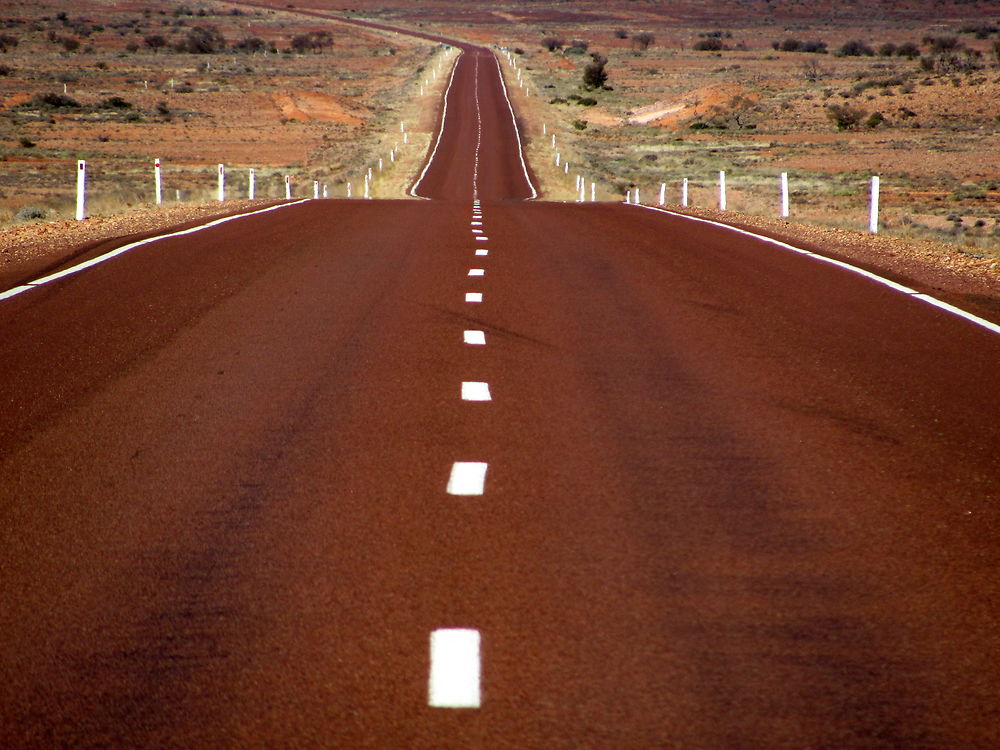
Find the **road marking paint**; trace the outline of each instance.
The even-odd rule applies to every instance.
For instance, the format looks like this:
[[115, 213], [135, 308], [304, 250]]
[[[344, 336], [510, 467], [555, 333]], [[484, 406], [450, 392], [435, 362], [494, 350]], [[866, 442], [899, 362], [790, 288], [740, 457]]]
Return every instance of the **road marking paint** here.
[[481, 303], [483, 299], [482, 293], [470, 292], [465, 294], [465, 301], [468, 303]]
[[485, 248], [480, 248], [475, 250], [475, 255], [478, 256], [488, 256], [489, 251]]
[[220, 218], [194, 227], [179, 231], [147, 238], [125, 245], [61, 271], [42, 277], [23, 285], [8, 290], [0, 294], [0, 300], [7, 299], [50, 282], [72, 275], [91, 267], [95, 266], [138, 247], [153, 243], [158, 241], [195, 233], [225, 223], [239, 219], [269, 212], [306, 202], [307, 198], [290, 203], [286, 203], [258, 210]]
[[489, 238], [484, 236], [478, 236], [474, 238], [477, 241], [488, 241]]
[[473, 234], [483, 234], [484, 232], [484, 230], [480, 229], [473, 229], [471, 230]]
[[461, 393], [462, 400], [473, 401], [491, 401], [491, 396], [488, 383], [468, 381], [461, 384]]
[[472, 226], [483, 226], [483, 222], [474, 220], [470, 222], [471, 227]]
[[441, 123], [436, 142], [424, 168], [419, 177], [409, 191], [412, 196], [418, 198], [423, 198], [422, 196], [418, 196], [416, 192], [435, 158], [445, 127], [445, 123], [447, 115], [448, 100], [459, 61], [464, 54], [463, 50], [455, 59], [448, 85], [443, 96], [443, 107]]
[[468, 271], [468, 277], [481, 277], [485, 275], [485, 269], [473, 268]]
[[466, 330], [464, 333], [464, 343], [471, 345], [486, 345], [485, 332], [480, 330]]
[[638, 208], [659, 212], [691, 221], [720, 227], [742, 235], [751, 237], [767, 243], [847, 270], [915, 299], [932, 305], [968, 321], [994, 333], [1000, 334], [1000, 325], [984, 319], [923, 293], [848, 263], [800, 248], [778, 240], [719, 222], [683, 214], [652, 206], [639, 205]]
[[479, 630], [464, 628], [443, 628], [432, 631], [430, 637], [430, 668], [428, 694], [429, 705], [433, 707], [450, 708], [479, 708], [481, 704], [481, 638]]
[[497, 67], [498, 76], [500, 80], [505, 98], [507, 102], [509, 111], [516, 136], [515, 140], [518, 146], [518, 152], [522, 167], [523, 174], [528, 185], [532, 192], [531, 199], [538, 198], [538, 193], [531, 181], [528, 173], [528, 169], [524, 157], [519, 128], [509, 96], [498, 58], [494, 54], [493, 59]]
[[484, 485], [488, 464], [484, 462], [455, 462], [452, 467], [447, 486], [447, 494], [459, 496], [478, 496], [484, 494]]

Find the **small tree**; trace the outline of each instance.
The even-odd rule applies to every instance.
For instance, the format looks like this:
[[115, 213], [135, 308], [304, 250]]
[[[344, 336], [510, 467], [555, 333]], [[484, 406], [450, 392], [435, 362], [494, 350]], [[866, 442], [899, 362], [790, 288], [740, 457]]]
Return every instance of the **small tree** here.
[[80, 43], [77, 39], [70, 37], [66, 37], [61, 40], [61, 43], [64, 49], [68, 52], [73, 52], [77, 51], [80, 47]]
[[626, 30], [622, 28], [617, 28], [614, 33], [615, 37], [622, 40], [627, 39], [629, 35]]
[[564, 41], [558, 37], [548, 36], [542, 39], [541, 43], [544, 48], [553, 53], [557, 49], [561, 49], [564, 45]]
[[608, 61], [607, 58], [597, 53], [592, 53], [593, 62], [587, 65], [584, 70], [583, 77], [584, 86], [588, 89], [598, 89], [603, 88], [606, 84], [608, 76], [605, 67]]
[[644, 51], [655, 42], [655, 38], [653, 34], [646, 32], [642, 32], [632, 36], [633, 45], [641, 51]]
[[167, 45], [167, 41], [165, 37], [161, 35], [148, 35], [144, 37], [144, 44], [155, 53]]

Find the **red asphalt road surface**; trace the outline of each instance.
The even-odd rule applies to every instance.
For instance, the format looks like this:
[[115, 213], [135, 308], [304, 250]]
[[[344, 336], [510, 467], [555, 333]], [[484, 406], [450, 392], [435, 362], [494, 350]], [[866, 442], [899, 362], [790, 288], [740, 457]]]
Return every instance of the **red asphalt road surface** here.
[[[6, 748], [741, 748], [988, 748], [1000, 746], [998, 515], [1000, 496], [1000, 336], [865, 278], [730, 231], [628, 206], [533, 203], [490, 53], [469, 48], [456, 71], [441, 145], [417, 193], [432, 201], [309, 201], [152, 244], [0, 302], [0, 742]], [[461, 709], [428, 705], [429, 637], [436, 628], [474, 628], [481, 636], [481, 706]], [[456, 461], [488, 463], [483, 495], [455, 496], [445, 490]], [[492, 401], [462, 401], [466, 381], [488, 382]], [[485, 345], [463, 344], [465, 330], [484, 331]], [[481, 197], [482, 217], [474, 218], [473, 187]]]

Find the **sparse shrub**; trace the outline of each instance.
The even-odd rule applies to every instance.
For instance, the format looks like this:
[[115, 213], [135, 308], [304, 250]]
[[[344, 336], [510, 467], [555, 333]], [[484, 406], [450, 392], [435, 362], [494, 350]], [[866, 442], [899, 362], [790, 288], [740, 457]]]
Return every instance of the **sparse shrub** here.
[[840, 130], [855, 129], [865, 116], [865, 112], [859, 109], [845, 105], [827, 105], [827, 116], [836, 126]]
[[80, 43], [77, 39], [70, 37], [66, 37], [61, 40], [61, 43], [64, 49], [68, 52], [73, 52], [77, 51], [80, 47]]
[[873, 129], [886, 122], [885, 117], [881, 113], [876, 111], [869, 116], [865, 122], [865, 126], [870, 129]]
[[586, 130], [588, 126], [587, 122], [583, 120], [574, 120], [572, 124], [575, 129], [581, 131]]
[[144, 37], [144, 44], [156, 54], [163, 47], [167, 46], [167, 40], [164, 36], [157, 34], [152, 35], [148, 35]]
[[889, 57], [894, 56], [897, 52], [898, 48], [895, 44], [890, 42], [880, 45], [878, 52], [879, 56], [885, 57]]
[[32, 206], [23, 206], [18, 210], [14, 216], [14, 221], [28, 221], [44, 219], [48, 216], [49, 212], [47, 208]]
[[37, 144], [33, 141], [26, 137], [22, 137], [19, 139], [19, 143], [22, 148], [34, 148]]
[[119, 96], [113, 96], [101, 102], [102, 103], [98, 106], [103, 109], [110, 109], [127, 110], [133, 108], [133, 104]]
[[0, 34], [0, 52], [4, 53], [8, 53], [10, 49], [16, 48], [19, 42], [18, 37], [8, 34]]
[[131, 42], [127, 43], [125, 47], [126, 51], [132, 53], [136, 53], [139, 49], [140, 45], [132, 40]]
[[900, 45], [896, 48], [896, 56], [905, 57], [909, 59], [916, 59], [920, 54], [920, 49], [915, 43], [907, 42]]
[[57, 110], [74, 109], [80, 108], [80, 104], [75, 100], [70, 97], [60, 94], [54, 93], [38, 94], [30, 101], [29, 105], [43, 109], [53, 109]]
[[565, 43], [564, 40], [557, 37], [547, 36], [542, 39], [541, 43], [544, 48], [553, 53], [557, 49], [562, 49]]
[[653, 34], [646, 32], [641, 32], [641, 33], [633, 35], [632, 40], [634, 48], [635, 47], [641, 51], [644, 51], [655, 42], [655, 37]]
[[587, 65], [583, 74], [583, 84], [588, 89], [598, 89], [603, 88], [606, 84], [608, 76], [605, 67], [608, 61], [607, 58], [597, 53], [592, 53], [593, 62]]
[[614, 33], [615, 37], [623, 40], [628, 38], [628, 32], [622, 28], [617, 28]]
[[693, 49], [697, 51], [722, 51], [726, 49], [725, 45], [721, 39], [716, 37], [712, 37], [700, 40], [693, 45]]
[[157, 103], [156, 108], [157, 114], [164, 116], [170, 116], [171, 112], [168, 105], [166, 101], [161, 101]]
[[580, 97], [577, 102], [579, 105], [588, 107], [597, 105], [597, 100], [591, 97]]
[[12, 75], [15, 71], [15, 69], [9, 66], [0, 64], [0, 77], [4, 77]]
[[865, 43], [858, 40], [853, 40], [844, 43], [835, 54], [838, 56], [872, 56], [875, 54], [873, 49]]

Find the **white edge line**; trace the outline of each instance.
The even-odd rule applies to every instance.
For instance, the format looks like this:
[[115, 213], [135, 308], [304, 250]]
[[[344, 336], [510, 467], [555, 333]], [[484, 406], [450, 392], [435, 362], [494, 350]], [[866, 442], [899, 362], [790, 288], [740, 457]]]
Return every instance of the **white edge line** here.
[[508, 93], [502, 70], [498, 58], [495, 53], [493, 56], [498, 69], [498, 73], [502, 86], [504, 95], [507, 102], [513, 125], [515, 130], [519, 156], [526, 181], [532, 192], [531, 199], [538, 198], [538, 193], [530, 179], [524, 157], [521, 142], [521, 136], [517, 125], [516, 118]]
[[449, 80], [448, 86], [443, 97], [443, 108], [440, 128], [438, 134], [434, 147], [418, 179], [411, 188], [409, 192], [412, 197], [426, 200], [430, 199], [417, 195], [416, 191], [419, 187], [427, 172], [433, 162], [444, 132], [448, 106], [448, 100], [459, 61], [465, 53], [464, 49], [456, 56]]
[[997, 334], [1000, 334], [1000, 325], [984, 319], [947, 303], [876, 274], [843, 261], [825, 256], [775, 239], [717, 221], [675, 212], [657, 207], [640, 204], [629, 204], [636, 207], [667, 214], [692, 221], [711, 225], [726, 229], [736, 233], [751, 237], [787, 250], [798, 253], [835, 266], [867, 278], [886, 287], [942, 309]]
[[207, 223], [176, 232], [150, 237], [125, 245], [66, 269], [37, 279], [27, 284], [16, 287], [0, 294], [0, 300], [8, 299], [29, 290], [51, 282], [77, 273], [86, 269], [97, 265], [135, 248], [162, 240], [190, 234], [231, 221], [242, 218], [272, 211], [306, 202], [313, 199], [302, 199], [291, 203], [285, 203], [251, 212], [238, 214], [217, 219]]

